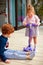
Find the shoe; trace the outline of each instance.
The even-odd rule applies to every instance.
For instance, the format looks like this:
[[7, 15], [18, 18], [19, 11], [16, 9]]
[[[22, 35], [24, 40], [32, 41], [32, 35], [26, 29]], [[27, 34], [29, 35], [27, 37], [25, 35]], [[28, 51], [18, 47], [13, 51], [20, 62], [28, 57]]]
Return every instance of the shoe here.
[[27, 51], [32, 51], [32, 47], [27, 46], [29, 47], [23, 49], [23, 51], [29, 52]]

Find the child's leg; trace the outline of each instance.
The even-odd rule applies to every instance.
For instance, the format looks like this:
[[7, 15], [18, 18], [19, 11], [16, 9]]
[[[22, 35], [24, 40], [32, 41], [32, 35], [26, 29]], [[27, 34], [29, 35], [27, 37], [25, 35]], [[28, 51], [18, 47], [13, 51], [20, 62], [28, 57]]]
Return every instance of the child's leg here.
[[6, 57], [12, 59], [14, 58], [14, 55], [13, 55], [15, 51], [15, 50], [6, 49], [8, 50], [4, 51], [5, 58]]
[[31, 51], [27, 52], [19, 50], [16, 50], [16, 53], [19, 54], [24, 55], [28, 55], [32, 53]]
[[31, 45], [32, 39], [32, 37], [29, 37], [28, 44], [28, 46], [22, 50], [26, 51], [32, 51]]
[[8, 50], [4, 52], [5, 57], [7, 57], [9, 59], [17, 59], [21, 60], [32, 59], [34, 57], [34, 53], [33, 51], [30, 55], [26, 55], [22, 54], [23, 55], [19, 54], [16, 50], [16, 52], [13, 50]]
[[4, 52], [5, 57], [7, 57], [9, 59], [23, 59], [21, 60], [27, 59], [27, 55], [23, 55], [22, 53], [22, 55], [17, 52], [16, 50], [16, 52], [13, 50], [9, 50], [9, 49]]
[[32, 38], [33, 37], [29, 37], [28, 43], [29, 45], [28, 44], [29, 48], [31, 46]]
[[36, 49], [37, 39], [36, 37], [32, 38], [34, 39], [34, 51]]
[[14, 59], [24, 60], [28, 59], [29, 60], [30, 59], [34, 59], [32, 58], [36, 55], [35, 54], [33, 50], [32, 53], [28, 55], [24, 55], [16, 54], [16, 58]]
[[26, 55], [33, 53], [30, 51], [31, 52], [27, 52], [20, 50], [13, 50], [9, 49], [6, 51], [14, 53], [15, 51], [17, 54]]

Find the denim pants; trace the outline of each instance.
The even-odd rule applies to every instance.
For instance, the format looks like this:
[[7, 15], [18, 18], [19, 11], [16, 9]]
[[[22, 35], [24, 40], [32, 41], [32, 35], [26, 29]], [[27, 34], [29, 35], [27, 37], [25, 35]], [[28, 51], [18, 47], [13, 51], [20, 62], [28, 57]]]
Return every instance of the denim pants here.
[[4, 53], [5, 57], [11, 59], [22, 59], [22, 60], [26, 59], [26, 52], [22, 51], [15, 50], [7, 49]]

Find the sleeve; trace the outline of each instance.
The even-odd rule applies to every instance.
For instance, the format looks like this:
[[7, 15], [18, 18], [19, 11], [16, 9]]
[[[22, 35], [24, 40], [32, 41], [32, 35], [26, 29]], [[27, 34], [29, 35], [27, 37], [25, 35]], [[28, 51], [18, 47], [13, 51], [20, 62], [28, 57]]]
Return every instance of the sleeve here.
[[40, 20], [38, 16], [36, 14], [35, 17], [35, 23], [38, 25], [40, 25]]
[[23, 21], [23, 23], [24, 27], [27, 23], [26, 24], [27, 19], [26, 21], [27, 17], [25, 17]]

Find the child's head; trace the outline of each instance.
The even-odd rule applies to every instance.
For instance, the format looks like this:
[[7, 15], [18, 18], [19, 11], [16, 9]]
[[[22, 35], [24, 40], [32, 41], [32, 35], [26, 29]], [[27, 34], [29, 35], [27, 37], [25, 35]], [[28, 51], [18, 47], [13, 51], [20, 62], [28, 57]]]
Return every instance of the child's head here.
[[2, 34], [5, 35], [9, 35], [14, 32], [14, 29], [12, 25], [8, 24], [3, 24], [2, 29]]
[[30, 16], [36, 13], [35, 12], [33, 5], [32, 7], [32, 5], [28, 5], [27, 8], [27, 15]]

